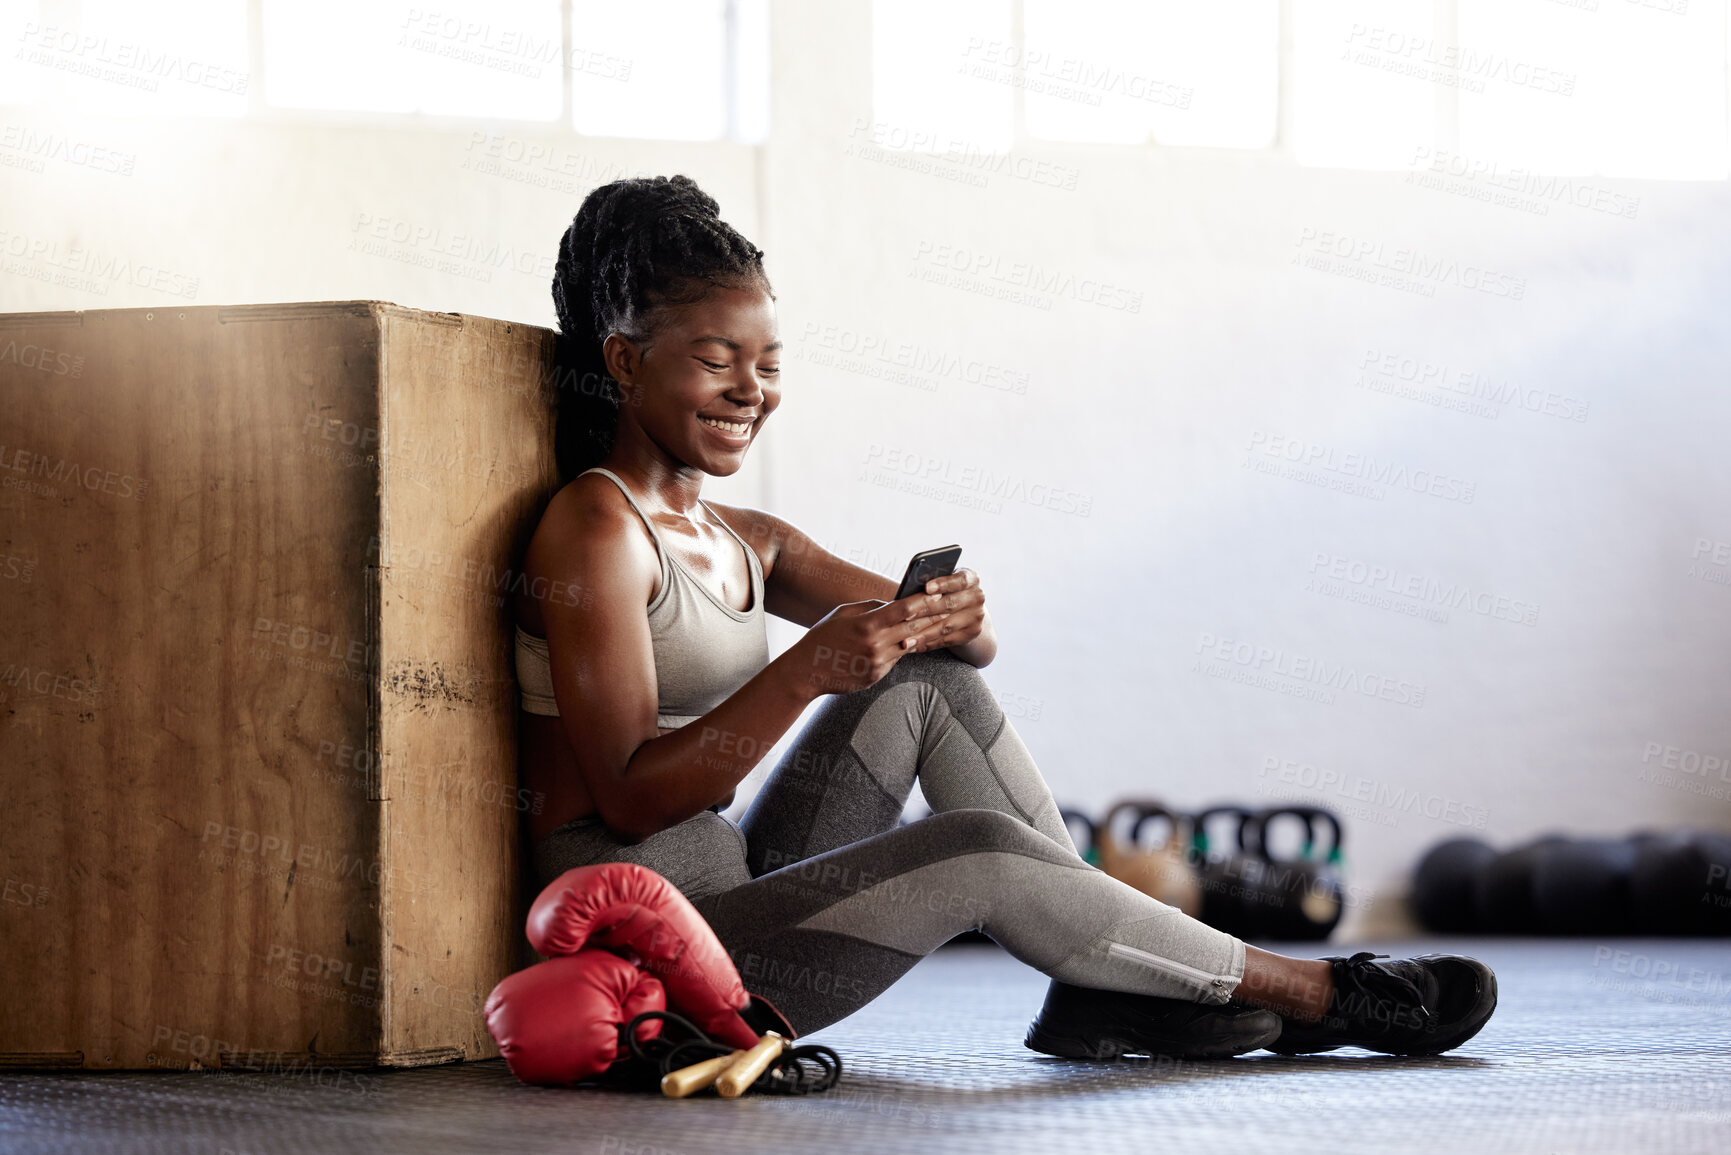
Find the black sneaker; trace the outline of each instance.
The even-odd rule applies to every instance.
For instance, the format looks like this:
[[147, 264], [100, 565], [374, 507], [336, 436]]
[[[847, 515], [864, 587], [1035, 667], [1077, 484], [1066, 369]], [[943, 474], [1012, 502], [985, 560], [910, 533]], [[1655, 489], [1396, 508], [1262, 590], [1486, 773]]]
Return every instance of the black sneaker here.
[[1031, 1024], [1023, 1045], [1045, 1054], [1074, 1059], [1114, 1059], [1127, 1055], [1200, 1059], [1225, 1058], [1270, 1045], [1282, 1032], [1283, 1021], [1272, 1012], [1225, 1005], [1210, 1005], [1152, 996], [1082, 987], [1053, 980], [1041, 1011]]
[[1497, 984], [1492, 970], [1475, 959], [1450, 955], [1429, 955], [1383, 963], [1372, 960], [1389, 956], [1360, 952], [1348, 958], [1331, 957], [1335, 988], [1327, 1014], [1314, 1024], [1286, 1018], [1281, 1035], [1267, 1048], [1280, 1054], [1307, 1054], [1351, 1045], [1392, 1055], [1434, 1055], [1452, 1049], [1474, 1036], [1491, 1015], [1497, 1003]]

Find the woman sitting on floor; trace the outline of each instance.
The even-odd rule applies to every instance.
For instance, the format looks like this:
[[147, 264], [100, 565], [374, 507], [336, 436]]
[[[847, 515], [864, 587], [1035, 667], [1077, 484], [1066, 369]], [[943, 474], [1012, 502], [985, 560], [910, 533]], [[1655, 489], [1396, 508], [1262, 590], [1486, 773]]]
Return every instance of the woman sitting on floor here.
[[[1026, 1044], [1045, 1053], [1090, 1058], [1136, 1053], [1212, 1058], [1264, 1047], [1291, 1054], [1355, 1045], [1395, 1054], [1438, 1054], [1472, 1037], [1495, 1009], [1495, 978], [1481, 962], [1449, 955], [1379, 963], [1369, 955], [1308, 961], [1258, 950], [1139, 892], [1081, 860], [1035, 763], [979, 673], [997, 649], [978, 574], [964, 569], [898, 601], [891, 581], [833, 556], [788, 523], [764, 511], [702, 501], [705, 478], [732, 476], [782, 398], [775, 302], [757, 248], [719, 218], [717, 203], [685, 176], [617, 181], [591, 192], [563, 237], [552, 287], [562, 335], [557, 448], [564, 484], [545, 509], [525, 558], [529, 587], [549, 594], [516, 599], [518, 673], [523, 693], [521, 784], [548, 797], [531, 822], [534, 861], [543, 884], [576, 865], [638, 862], [666, 876], [706, 917], [751, 989], [775, 1003], [802, 1035], [847, 1017], [957, 933], [979, 929], [1054, 981]], [[817, 697], [824, 699], [737, 825], [721, 815], [740, 783]], [[807, 628], [803, 637], [772, 662], [767, 652], [766, 611]], [[935, 814], [902, 827], [897, 822], [916, 778]]]

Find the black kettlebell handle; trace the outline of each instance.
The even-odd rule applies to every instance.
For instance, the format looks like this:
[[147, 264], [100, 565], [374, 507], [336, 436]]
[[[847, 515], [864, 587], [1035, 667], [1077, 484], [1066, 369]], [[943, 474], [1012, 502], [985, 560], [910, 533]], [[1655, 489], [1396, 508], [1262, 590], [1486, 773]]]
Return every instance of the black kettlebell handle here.
[[1209, 851], [1209, 836], [1207, 828], [1210, 819], [1221, 814], [1236, 815], [1239, 820], [1235, 836], [1239, 852], [1243, 852], [1245, 848], [1245, 827], [1254, 816], [1254, 812], [1238, 805], [1226, 804], [1207, 808], [1193, 814], [1190, 819], [1192, 834], [1192, 852], [1199, 857], [1206, 857]]
[[1319, 823], [1328, 829], [1330, 836], [1329, 848], [1323, 860], [1338, 864], [1343, 848], [1343, 829], [1338, 817], [1329, 809], [1312, 806], [1282, 806], [1266, 809], [1253, 816], [1243, 828], [1247, 850], [1265, 861], [1272, 861], [1267, 851], [1266, 830], [1271, 821], [1277, 817], [1290, 816], [1298, 818], [1305, 823], [1305, 845], [1304, 856], [1307, 860], [1313, 857], [1316, 846], [1317, 827]]
[[1142, 829], [1150, 820], [1165, 819], [1170, 832], [1162, 845], [1169, 846], [1179, 843], [1182, 832], [1182, 815], [1160, 804], [1150, 804], [1142, 807], [1130, 831], [1130, 843], [1139, 847]]

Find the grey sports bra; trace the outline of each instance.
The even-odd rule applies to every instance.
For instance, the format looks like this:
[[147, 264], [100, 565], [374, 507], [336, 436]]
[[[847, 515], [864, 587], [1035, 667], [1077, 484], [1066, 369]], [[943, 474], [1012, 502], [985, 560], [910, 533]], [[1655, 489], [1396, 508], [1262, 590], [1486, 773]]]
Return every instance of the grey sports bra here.
[[[658, 691], [658, 728], [676, 729], [709, 712], [769, 663], [764, 607], [764, 579], [758, 554], [723, 521], [722, 525], [746, 552], [751, 582], [750, 609], [741, 612], [725, 604], [703, 584], [666, 547], [655, 526], [624, 482], [608, 469], [597, 467], [584, 472], [598, 472], [613, 480], [648, 528], [661, 562], [660, 590], [647, 607]], [[520, 625], [516, 628], [515, 661], [523, 710], [536, 714], [557, 717], [547, 640], [525, 632]]]

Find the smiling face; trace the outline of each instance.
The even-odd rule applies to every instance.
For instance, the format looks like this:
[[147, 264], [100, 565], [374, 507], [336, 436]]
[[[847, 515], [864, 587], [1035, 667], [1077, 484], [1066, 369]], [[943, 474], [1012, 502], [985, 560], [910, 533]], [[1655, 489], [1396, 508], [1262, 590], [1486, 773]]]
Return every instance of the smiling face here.
[[626, 389], [626, 399], [620, 411], [620, 438], [642, 436], [678, 463], [715, 476], [730, 476], [741, 467], [747, 450], [780, 400], [779, 363], [781, 350], [773, 299], [760, 285], [736, 288], [714, 288], [698, 302], [663, 310], [650, 340], [639, 345], [616, 333], [608, 337], [603, 351], [610, 374]]

